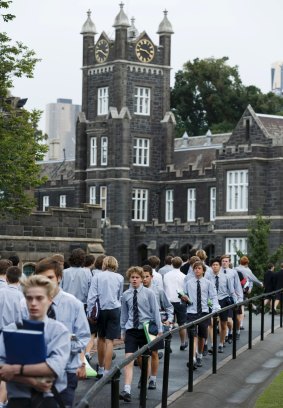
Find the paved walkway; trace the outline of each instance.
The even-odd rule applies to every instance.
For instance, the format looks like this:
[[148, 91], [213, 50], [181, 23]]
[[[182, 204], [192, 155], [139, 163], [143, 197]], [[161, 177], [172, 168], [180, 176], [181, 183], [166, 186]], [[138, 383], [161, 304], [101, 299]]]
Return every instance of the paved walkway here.
[[264, 341], [258, 341], [253, 347], [251, 351], [244, 347], [238, 352], [238, 356], [236, 360], [227, 359], [220, 363], [217, 374], [205, 374], [197, 379], [196, 384], [192, 393], [187, 392], [187, 388], [180, 391], [170, 396], [167, 404], [172, 408], [203, 408], [208, 404], [210, 408], [237, 408], [253, 408], [256, 401], [263, 391], [283, 369], [283, 328], [278, 328], [274, 334], [267, 335]]
[[[184, 407], [203, 408], [209, 402], [209, 408], [214, 408], [213, 402], [217, 400], [217, 406], [233, 408], [240, 405], [235, 405], [234, 402], [228, 402], [228, 397], [232, 398], [235, 392], [242, 387], [238, 386], [244, 373], [248, 373], [251, 367], [255, 370], [265, 370], [265, 368], [261, 368], [265, 361], [275, 358], [281, 363], [280, 357], [274, 357], [271, 353], [276, 353], [282, 346], [282, 362], [283, 360], [283, 334], [281, 328], [274, 334], [266, 336], [265, 342], [257, 342], [257, 345], [251, 350], [247, 351], [248, 335], [248, 330], [241, 331], [241, 337], [237, 344], [237, 359], [232, 361], [232, 345], [227, 344], [224, 353], [217, 355], [218, 363], [218, 374], [211, 375], [212, 369], [212, 357], [208, 355], [203, 360], [203, 367], [194, 371], [194, 380], [195, 384], [193, 393], [187, 393], [188, 375], [188, 371], [186, 364], [188, 357], [188, 350], [184, 352], [179, 350], [179, 339], [178, 334], [174, 336], [171, 344], [173, 352], [170, 356], [170, 362], [168, 404], [172, 404], [170, 408], [180, 408]], [[154, 408], [160, 406], [162, 387], [163, 359], [160, 361], [160, 365], [157, 390], [149, 390], [147, 394], [147, 408]], [[107, 408], [111, 407], [110, 385], [106, 385], [101, 392], [90, 401], [90, 408]], [[132, 388], [132, 403], [128, 404], [121, 402], [119, 407], [139, 407], [139, 392], [137, 385], [140, 374], [139, 368], [135, 367]], [[78, 402], [87, 392], [93, 384], [95, 380], [81, 381], [76, 393], [76, 401]], [[253, 341], [260, 335], [260, 315], [253, 317]], [[117, 364], [123, 360], [124, 356], [124, 348], [120, 345], [120, 349], [116, 350], [117, 358], [113, 363]], [[244, 385], [247, 395], [251, 398], [248, 390], [252, 389], [252, 395], [257, 387], [253, 384], [249, 383]], [[207, 389], [215, 388], [217, 391], [217, 386], [222, 390], [214, 392], [217, 398], [212, 395], [210, 401]], [[270, 316], [265, 314], [265, 329], [270, 331]], [[224, 403], [219, 404], [219, 395], [223, 395], [223, 399]], [[275, 326], [279, 324], [279, 317], [276, 315]], [[120, 389], [122, 389], [123, 383], [123, 377], [122, 375]], [[264, 381], [268, 381], [269, 377], [263, 377]], [[261, 347], [257, 357], [256, 350]], [[243, 407], [247, 408], [250, 405], [244, 404]], [[266, 369], [268, 373], [271, 373], [271, 369]], [[245, 322], [246, 330], [249, 324]], [[201, 401], [198, 406], [198, 397]], [[276, 371], [276, 365], [272, 372]], [[201, 399], [204, 394], [205, 400]], [[212, 385], [207, 386], [211, 381]], [[254, 372], [250, 370], [250, 375]], [[199, 388], [204, 385], [204, 389]], [[234, 391], [232, 385], [235, 384]], [[274, 364], [270, 361], [268, 364]], [[228, 390], [227, 396], [225, 391]]]

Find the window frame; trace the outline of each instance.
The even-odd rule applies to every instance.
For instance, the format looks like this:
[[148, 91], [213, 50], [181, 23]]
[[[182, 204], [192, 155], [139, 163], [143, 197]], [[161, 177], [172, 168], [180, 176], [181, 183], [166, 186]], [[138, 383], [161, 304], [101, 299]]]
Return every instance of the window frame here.
[[66, 198], [67, 198], [65, 194], [64, 195], [60, 195], [59, 198], [59, 207], [62, 208], [66, 208], [66, 200], [67, 202]]
[[42, 202], [42, 207], [44, 212], [48, 210], [47, 209], [50, 205], [49, 195], [45, 195], [44, 197], [43, 195]]
[[148, 189], [138, 188], [133, 188], [132, 191], [132, 221], [140, 221], [138, 222], [144, 221], [144, 222], [148, 221], [148, 198], [149, 196]]
[[146, 138], [140, 138], [136, 137], [138, 138], [134, 138], [133, 155], [133, 165], [136, 166], [145, 167], [149, 167], [150, 163], [150, 139]]
[[108, 138], [107, 136], [103, 136], [102, 138], [101, 136], [101, 165], [103, 166], [107, 166], [108, 164]]
[[249, 178], [248, 180], [249, 173], [247, 169], [243, 169], [239, 170], [228, 170], [226, 173], [226, 212], [248, 212], [248, 194]]
[[135, 86], [134, 89], [134, 114], [139, 115], [150, 116], [151, 108], [150, 110], [151, 100], [151, 89], [152, 88], [148, 87]]
[[187, 191], [187, 222], [195, 222], [196, 220], [196, 188], [188, 188]]
[[210, 190], [210, 221], [215, 221], [216, 217], [216, 187], [211, 187]]
[[90, 165], [93, 166], [97, 166], [97, 137], [91, 137], [90, 140]]
[[96, 186], [90, 186], [89, 189], [89, 204], [94, 205], [96, 204]]
[[100, 116], [107, 115], [109, 110], [109, 88], [108, 86], [106, 87], [101, 87], [97, 88], [97, 115]]
[[225, 242], [225, 254], [226, 254], [230, 255], [231, 261], [233, 265], [234, 266], [238, 264], [239, 257], [238, 256], [236, 252], [238, 250], [239, 250], [244, 254], [248, 253], [247, 252], [247, 241], [248, 243], [247, 237], [226, 237]]
[[101, 219], [104, 220], [106, 219], [107, 215], [107, 186], [100, 186], [100, 205], [102, 208], [102, 214]]
[[174, 190], [172, 189], [167, 189], [165, 192], [165, 222], [173, 222], [174, 220]]

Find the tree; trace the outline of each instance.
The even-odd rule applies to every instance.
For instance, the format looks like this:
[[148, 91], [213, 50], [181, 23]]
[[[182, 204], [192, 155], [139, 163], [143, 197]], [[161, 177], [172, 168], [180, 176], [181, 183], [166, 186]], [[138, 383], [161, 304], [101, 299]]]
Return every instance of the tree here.
[[[46, 151], [46, 147], [43, 143], [44, 135], [38, 129], [38, 122], [40, 118], [40, 111], [35, 111], [29, 112], [23, 108], [19, 107], [21, 100], [10, 95], [10, 88], [12, 87], [14, 77], [25, 77], [32, 78], [35, 65], [38, 61], [34, 52], [19, 42], [12, 44], [11, 40], [6, 33], [2, 32], [0, 34], [0, 213], [2, 216], [8, 214], [17, 215], [29, 213], [34, 206], [35, 202], [32, 192], [33, 188], [43, 183], [45, 179], [39, 177], [39, 167], [36, 163], [36, 160], [41, 160]], [[1, 16], [4, 22], [8, 22], [16, 17], [8, 13], [4, 14], [1, 12], [9, 8], [11, 1], [4, 1], [0, 0], [0, 8]]]
[[171, 103], [173, 112], [176, 114], [177, 124], [177, 132], [180, 137], [184, 131], [192, 135], [203, 135], [209, 128], [213, 133], [230, 131], [234, 128], [249, 103], [258, 112], [270, 113], [274, 114], [283, 110], [283, 99], [277, 96], [272, 93], [264, 94], [255, 86], [251, 86], [245, 87], [242, 83], [237, 66], [231, 67], [228, 63], [228, 57], [224, 57], [219, 59], [211, 58], [201, 60], [197, 58], [193, 62], [189, 61], [184, 65], [184, 69], [177, 72], [175, 78], [175, 84], [171, 94]]

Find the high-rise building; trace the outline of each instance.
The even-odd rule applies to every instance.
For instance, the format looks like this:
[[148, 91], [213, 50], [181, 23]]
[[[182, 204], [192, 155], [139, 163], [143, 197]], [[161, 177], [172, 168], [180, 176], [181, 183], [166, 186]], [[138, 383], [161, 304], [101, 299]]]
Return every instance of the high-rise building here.
[[274, 62], [271, 67], [271, 90], [276, 94], [282, 96], [283, 94], [283, 61], [276, 61], [278, 62]]
[[67, 99], [59, 98], [56, 103], [51, 103], [46, 106], [46, 132], [48, 136], [49, 147], [48, 158], [50, 160], [67, 160], [74, 159], [75, 155], [75, 144], [76, 120], [81, 109], [80, 105], [72, 104], [72, 99]]

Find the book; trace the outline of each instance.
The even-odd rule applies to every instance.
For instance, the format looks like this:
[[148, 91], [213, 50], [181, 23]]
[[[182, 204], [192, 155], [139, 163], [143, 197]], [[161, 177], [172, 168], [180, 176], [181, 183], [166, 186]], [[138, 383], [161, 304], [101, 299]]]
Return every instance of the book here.
[[45, 342], [44, 335], [43, 331], [32, 330], [18, 329], [18, 330], [6, 328], [7, 329], [3, 329], [3, 333], [6, 355], [6, 364], [19, 364], [23, 365], [28, 364], [36, 364], [44, 362], [46, 359], [46, 347]]
[[149, 343], [155, 339], [156, 339], [157, 335], [151, 334], [149, 331], [149, 329], [150, 321], [147, 321], [143, 323], [143, 327], [146, 338], [148, 343]]

